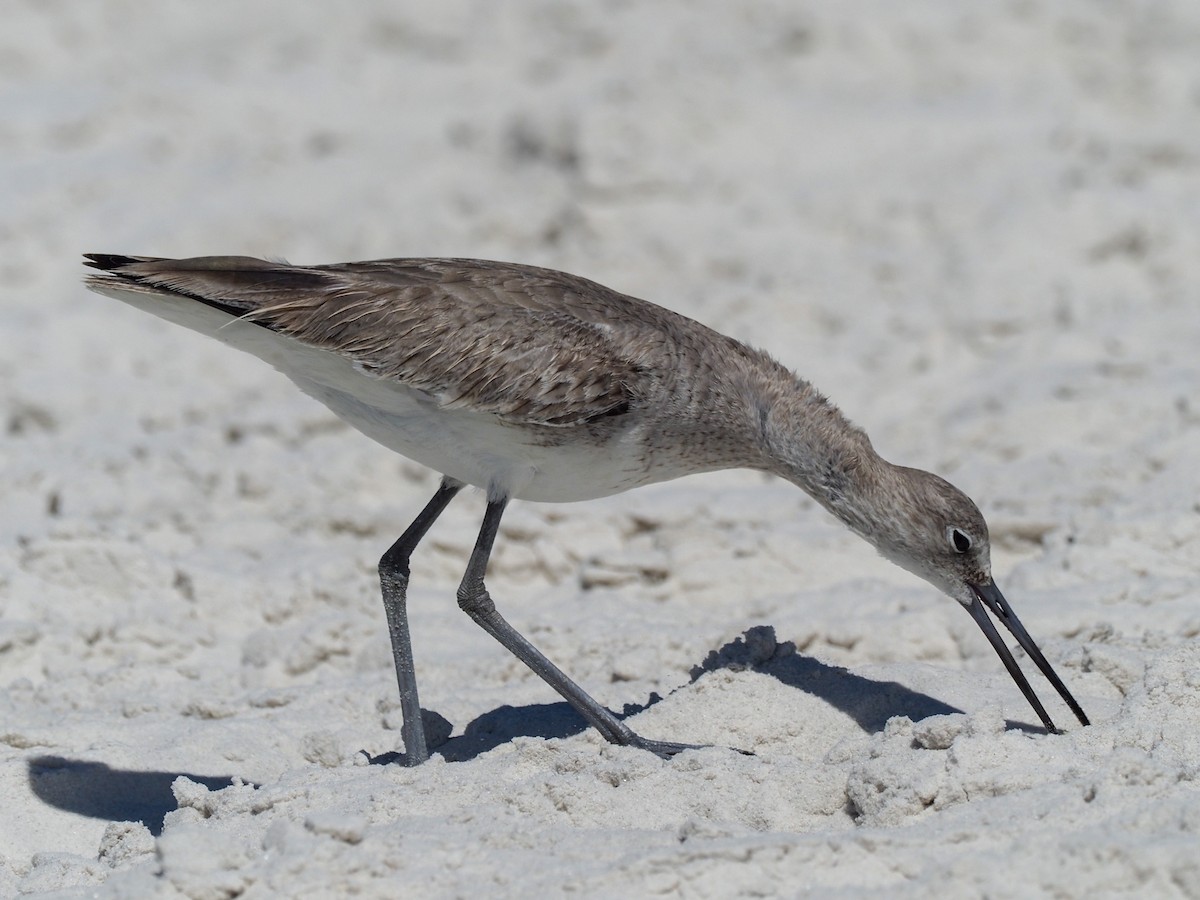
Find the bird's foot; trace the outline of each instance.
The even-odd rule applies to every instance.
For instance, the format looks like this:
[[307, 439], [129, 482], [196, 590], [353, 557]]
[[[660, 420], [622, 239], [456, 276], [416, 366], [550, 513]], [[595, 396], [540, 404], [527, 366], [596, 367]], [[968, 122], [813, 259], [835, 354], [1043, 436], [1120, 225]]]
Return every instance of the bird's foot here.
[[[629, 745], [652, 753], [667, 761], [683, 751], [690, 750], [710, 749], [716, 745], [702, 745], [650, 740], [635, 736], [635, 740], [631, 741]], [[740, 754], [748, 756], [754, 756], [754, 752], [733, 748], [728, 748]]]

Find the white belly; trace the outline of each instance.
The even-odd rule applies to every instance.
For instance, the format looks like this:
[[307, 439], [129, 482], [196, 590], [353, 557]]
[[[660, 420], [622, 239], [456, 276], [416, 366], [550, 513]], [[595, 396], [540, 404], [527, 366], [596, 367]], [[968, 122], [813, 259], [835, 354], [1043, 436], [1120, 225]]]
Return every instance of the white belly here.
[[[587, 500], [619, 493], [672, 475], [652, 472], [644, 463], [636, 427], [601, 443], [579, 428], [564, 441], [546, 446], [537, 431], [500, 421], [496, 416], [462, 409], [441, 409], [423, 392], [400, 385], [387, 385], [385, 399], [379, 396], [381, 384], [374, 385], [369, 398], [363, 398], [359, 382], [354, 393], [287, 372], [297, 385], [361, 432], [398, 453], [457, 480], [486, 489], [490, 495], [551, 502]], [[356, 372], [359, 380], [371, 377]]]
[[349, 424], [390, 449], [464, 483], [485, 488], [491, 495], [554, 502], [594, 499], [687, 473], [661, 464], [653, 468], [645, 463], [644, 428], [636, 424], [601, 441], [582, 429], [563, 429], [564, 441], [547, 446], [536, 431], [504, 423], [494, 416], [461, 409], [442, 409], [424, 392], [362, 372], [348, 357], [309, 346], [184, 297], [150, 291], [108, 287], [100, 291], [156, 315], [215, 338], [270, 363]]

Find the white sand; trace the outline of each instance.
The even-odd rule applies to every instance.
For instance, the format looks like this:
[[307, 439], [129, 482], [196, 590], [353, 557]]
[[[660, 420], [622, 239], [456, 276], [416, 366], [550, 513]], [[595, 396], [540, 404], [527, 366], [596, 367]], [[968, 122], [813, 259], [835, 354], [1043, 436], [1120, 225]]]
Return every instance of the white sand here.
[[[820, 4], [768, 3], [55, 3], [21, 0], [6, 7], [0, 37], [0, 466], [0, 893], [65, 897], [848, 896], [883, 887], [888, 896], [1200, 896], [1200, 362], [1200, 7], [1194, 1]], [[512, 508], [489, 584], [513, 622], [614, 709], [664, 697], [631, 721], [644, 735], [755, 749], [754, 758], [712, 748], [665, 762], [582, 731], [548, 689], [459, 613], [452, 597], [483, 506], [477, 493], [454, 505], [416, 556], [412, 605], [423, 702], [463, 733], [417, 771], [367, 762], [399, 746], [397, 696], [373, 565], [432, 491], [437, 477], [355, 435], [260, 362], [82, 290], [81, 251], [184, 255], [245, 251], [312, 263], [400, 255], [469, 255], [554, 265], [670, 306], [770, 350], [833, 396], [890, 459], [939, 471], [973, 495], [992, 522], [997, 580], [1096, 724], [1081, 730], [1040, 676], [1033, 681], [1067, 735], [1046, 736], [982, 636], [954, 603], [881, 560], [792, 487], [744, 472], [689, 479], [590, 504]]]

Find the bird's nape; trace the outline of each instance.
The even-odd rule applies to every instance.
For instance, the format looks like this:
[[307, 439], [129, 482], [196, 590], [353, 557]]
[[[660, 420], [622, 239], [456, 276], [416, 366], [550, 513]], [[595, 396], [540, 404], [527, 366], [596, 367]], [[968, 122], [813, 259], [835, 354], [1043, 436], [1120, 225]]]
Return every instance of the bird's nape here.
[[985, 611], [985, 606], [1002, 622], [1077, 717], [1081, 724], [1087, 726], [1090, 722], [1080, 705], [1069, 691], [1019, 620], [995, 583], [991, 579], [982, 583], [969, 585], [975, 599], [966, 608], [994, 648], [1008, 672], [1050, 733], [1061, 734], [1061, 730], [1055, 725], [1015, 660], [1011, 652]]

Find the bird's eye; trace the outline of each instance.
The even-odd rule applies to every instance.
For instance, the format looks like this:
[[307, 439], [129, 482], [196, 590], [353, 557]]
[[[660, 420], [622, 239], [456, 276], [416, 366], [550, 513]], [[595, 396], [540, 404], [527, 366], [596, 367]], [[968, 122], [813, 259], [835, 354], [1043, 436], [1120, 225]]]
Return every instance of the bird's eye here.
[[953, 527], [948, 529], [950, 542], [957, 553], [967, 553], [971, 548], [972, 544], [972, 540], [968, 534], [957, 528]]

